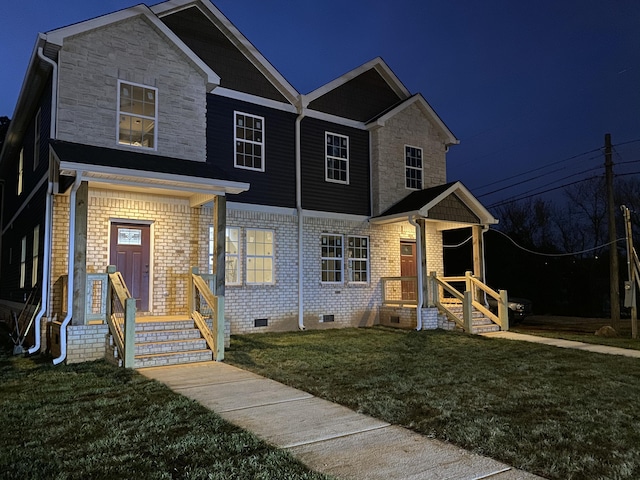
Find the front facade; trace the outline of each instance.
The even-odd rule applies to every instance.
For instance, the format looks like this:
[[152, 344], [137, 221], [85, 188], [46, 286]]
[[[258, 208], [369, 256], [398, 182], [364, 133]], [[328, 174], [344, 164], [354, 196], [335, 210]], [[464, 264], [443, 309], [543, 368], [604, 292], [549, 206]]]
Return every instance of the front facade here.
[[[425, 286], [421, 291], [406, 279], [394, 283], [400, 303], [416, 304], [408, 312], [383, 305], [389, 278], [414, 277], [426, 281], [427, 272], [443, 273], [442, 230], [472, 227], [479, 259], [482, 227], [496, 221], [460, 183], [446, 183], [446, 151], [458, 141], [420, 94], [412, 95], [379, 57], [307, 95], [298, 93], [209, 0], [179, 0], [148, 7], [142, 5], [39, 35], [0, 160], [0, 173], [4, 181], [0, 278], [0, 301], [6, 311], [19, 309], [31, 293], [42, 301], [35, 308], [35, 334], [29, 351], [48, 350], [57, 361], [78, 361], [103, 357], [107, 324], [93, 312], [103, 295], [98, 277], [112, 264], [121, 272], [141, 318], [179, 316], [189, 312], [189, 279], [192, 267], [214, 276], [215, 294], [220, 297], [226, 335], [264, 331], [372, 325], [400, 316], [413, 327], [437, 328], [438, 313]], [[481, 261], [469, 266], [481, 275]]]

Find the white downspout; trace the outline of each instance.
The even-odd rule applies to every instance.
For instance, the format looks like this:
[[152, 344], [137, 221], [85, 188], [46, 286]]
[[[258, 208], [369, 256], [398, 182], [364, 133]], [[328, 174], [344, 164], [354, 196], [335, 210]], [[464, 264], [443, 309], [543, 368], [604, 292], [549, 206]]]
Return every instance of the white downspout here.
[[[51, 261], [52, 235], [52, 204], [53, 186], [51, 168], [49, 164], [49, 177], [46, 197], [43, 254], [43, 269], [41, 291], [41, 304], [40, 309], [36, 315], [34, 322], [35, 336], [34, 334], [35, 341], [34, 345], [28, 349], [28, 354], [36, 353], [41, 347], [41, 330], [40, 323], [48, 308], [48, 304], [50, 284], [49, 274]], [[43, 53], [43, 48], [39, 47], [37, 53], [39, 58], [52, 66], [52, 82], [51, 105], [50, 134], [50, 139], [55, 139], [57, 132], [56, 118], [57, 110], [57, 63], [47, 57]]]
[[301, 193], [301, 122], [305, 115], [302, 99], [300, 102], [299, 113], [296, 119], [295, 126], [295, 157], [296, 179], [296, 207], [298, 219], [298, 327], [301, 331], [305, 329], [304, 322], [304, 301], [303, 294], [304, 290], [303, 249], [304, 234], [303, 229], [303, 217]]
[[416, 309], [417, 317], [417, 325], [416, 330], [419, 331], [422, 329], [422, 320], [421, 313], [423, 306], [423, 282], [422, 259], [422, 253], [423, 249], [420, 228], [420, 226], [411, 215], [408, 218], [409, 223], [415, 227], [416, 231], [417, 269], [418, 295], [417, 310]]
[[66, 329], [72, 317], [73, 311], [74, 267], [75, 231], [76, 193], [82, 182], [82, 172], [78, 171], [70, 194], [69, 250], [68, 257], [68, 270], [67, 293], [67, 314], [60, 326], [60, 356], [53, 360], [54, 365], [61, 363], [66, 357]]

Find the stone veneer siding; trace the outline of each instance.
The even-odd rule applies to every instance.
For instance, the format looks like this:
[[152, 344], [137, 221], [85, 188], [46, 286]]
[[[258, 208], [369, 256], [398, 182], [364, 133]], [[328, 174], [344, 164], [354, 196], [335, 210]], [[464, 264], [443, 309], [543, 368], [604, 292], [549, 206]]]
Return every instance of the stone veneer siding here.
[[[196, 68], [189, 58], [163, 35], [142, 15], [65, 39], [59, 58], [59, 88], [58, 139], [111, 148], [134, 149], [177, 158], [201, 161], [206, 161], [206, 80], [202, 71]], [[125, 81], [157, 88], [158, 115], [157, 132], [157, 151], [117, 145], [117, 84], [119, 79]]]
[[439, 134], [435, 125], [427, 118], [418, 105], [414, 103], [393, 117], [387, 120], [383, 127], [376, 128], [371, 131], [372, 163], [373, 215], [378, 215], [403, 198], [413, 190], [406, 189], [405, 178], [405, 145], [423, 148], [423, 189], [446, 183], [446, 155], [443, 137]]

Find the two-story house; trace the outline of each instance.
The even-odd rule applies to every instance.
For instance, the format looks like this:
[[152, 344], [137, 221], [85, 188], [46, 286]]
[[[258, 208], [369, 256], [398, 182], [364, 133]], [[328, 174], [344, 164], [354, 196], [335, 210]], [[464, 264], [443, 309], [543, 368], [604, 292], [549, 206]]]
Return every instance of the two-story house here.
[[140, 5], [38, 35], [0, 160], [0, 175], [4, 181], [0, 276], [0, 300], [6, 312], [20, 310], [29, 297], [33, 298], [30, 319], [33, 335], [25, 345], [29, 352], [49, 351], [57, 362], [102, 358], [109, 349], [109, 318], [116, 308], [110, 299], [117, 293], [107, 269], [114, 265], [129, 298], [134, 299], [137, 324], [158, 325], [188, 318], [200, 297], [194, 294], [192, 267], [207, 281], [216, 303], [212, 319], [217, 341], [229, 334], [386, 323], [422, 328], [443, 327], [448, 318], [439, 313], [436, 278], [443, 275], [442, 230], [471, 228], [475, 254], [470, 268], [479, 279], [483, 276], [482, 230], [496, 221], [461, 183], [446, 181], [446, 152], [459, 141], [420, 94], [411, 94], [380, 57], [307, 94], [300, 94], [209, 0], [172, 0], [150, 7]]

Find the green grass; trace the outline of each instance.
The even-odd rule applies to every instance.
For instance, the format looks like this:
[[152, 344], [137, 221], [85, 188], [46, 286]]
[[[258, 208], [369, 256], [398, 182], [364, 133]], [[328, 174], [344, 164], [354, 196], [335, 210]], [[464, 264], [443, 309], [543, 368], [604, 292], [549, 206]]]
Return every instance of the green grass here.
[[227, 361], [367, 414], [500, 460], [519, 468], [553, 479], [640, 479], [640, 362], [636, 359], [570, 350], [523, 342], [507, 341], [442, 331], [408, 331], [374, 328], [263, 334], [232, 337], [231, 349], [227, 353]]
[[208, 409], [133, 371], [117, 368], [103, 362], [55, 366], [9, 355], [4, 344], [0, 356], [0, 478], [5, 479], [291, 479], [325, 479], [330, 478], [309, 470], [287, 453], [263, 442], [253, 435], [226, 422]]

